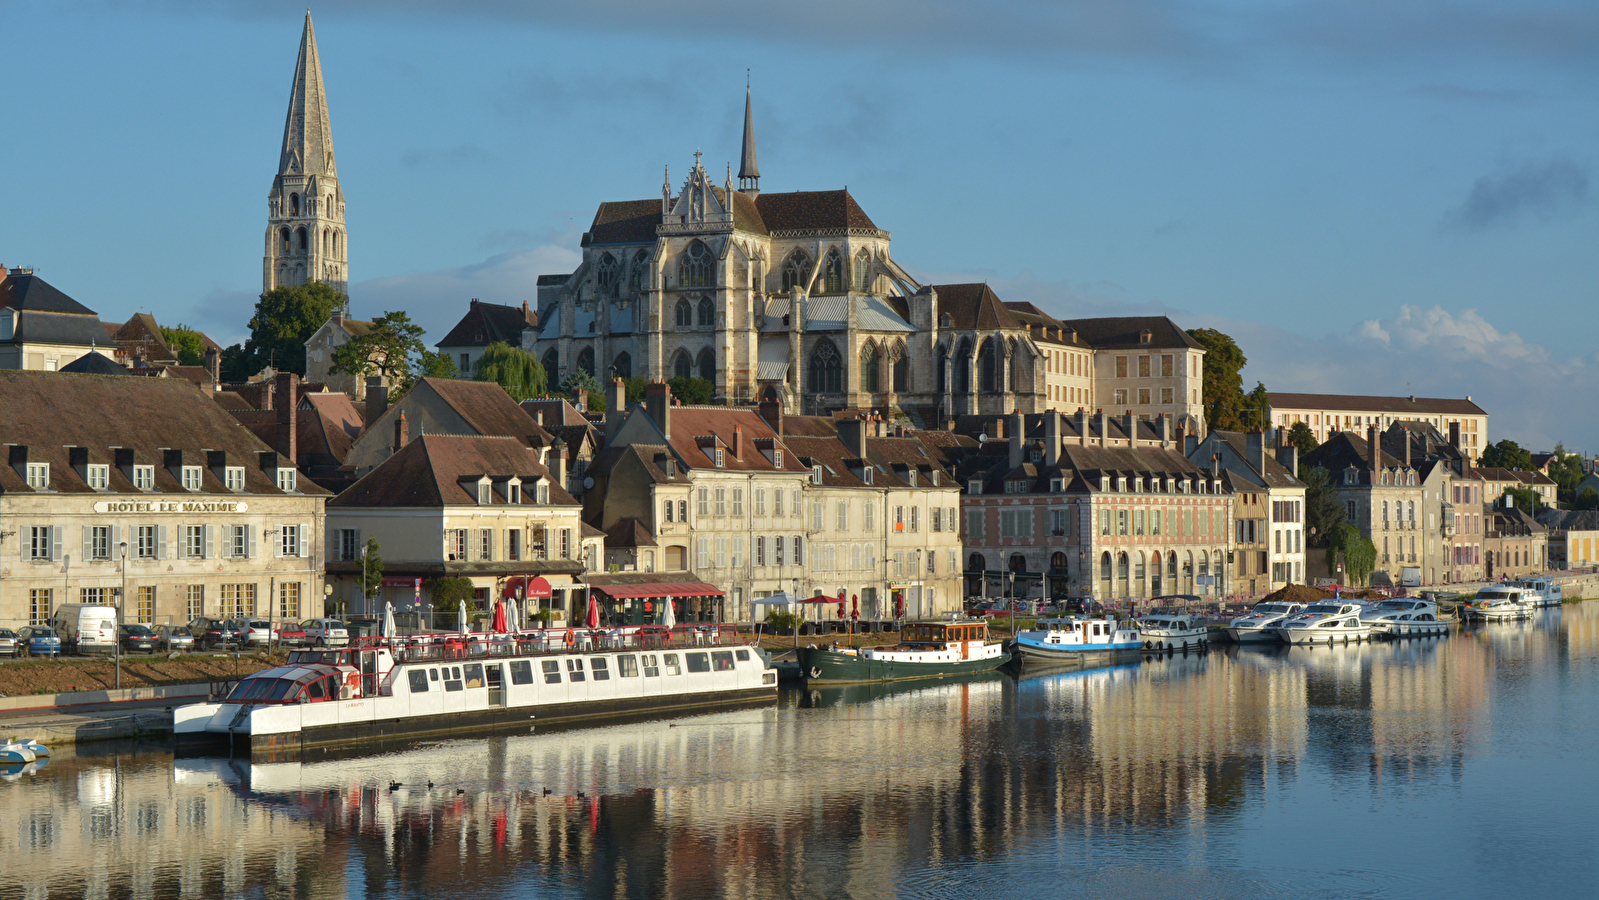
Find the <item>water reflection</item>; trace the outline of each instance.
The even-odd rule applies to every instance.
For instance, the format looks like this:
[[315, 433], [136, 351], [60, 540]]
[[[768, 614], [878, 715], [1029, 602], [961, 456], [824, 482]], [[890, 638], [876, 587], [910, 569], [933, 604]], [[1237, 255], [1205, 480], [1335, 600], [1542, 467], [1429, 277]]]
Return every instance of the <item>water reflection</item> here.
[[[431, 744], [399, 752], [301, 764], [172, 759], [165, 752], [132, 746], [97, 755], [60, 754], [46, 769], [0, 785], [0, 896], [352, 896], [522, 895], [599, 897], [1016, 896], [1194, 893], [1222, 896], [1386, 894], [1412, 896], [1593, 887], [1587, 847], [1599, 837], [1586, 805], [1596, 781], [1586, 770], [1599, 716], [1592, 683], [1599, 670], [1599, 603], [1467, 630], [1451, 638], [1331, 647], [1234, 648], [1085, 672], [1036, 671], [925, 685], [866, 686], [787, 692], [770, 708], [586, 730]], [[1476, 842], [1507, 828], [1510, 854], [1451, 854], [1452, 865], [1417, 868], [1416, 856]], [[1343, 851], [1333, 860], [1320, 851], [1334, 834]]]

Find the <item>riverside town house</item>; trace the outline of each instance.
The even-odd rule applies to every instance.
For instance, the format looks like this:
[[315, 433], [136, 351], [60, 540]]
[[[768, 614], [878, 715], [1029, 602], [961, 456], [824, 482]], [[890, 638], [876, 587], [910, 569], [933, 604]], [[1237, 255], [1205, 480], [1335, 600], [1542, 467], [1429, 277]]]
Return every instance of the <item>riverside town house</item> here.
[[197, 617], [271, 616], [293, 620], [322, 614], [322, 535], [326, 491], [300, 476], [293, 465], [236, 422], [226, 411], [187, 380], [0, 370], [0, 427], [6, 464], [0, 470], [0, 628], [43, 623], [62, 602], [122, 605], [125, 622], [185, 624]]

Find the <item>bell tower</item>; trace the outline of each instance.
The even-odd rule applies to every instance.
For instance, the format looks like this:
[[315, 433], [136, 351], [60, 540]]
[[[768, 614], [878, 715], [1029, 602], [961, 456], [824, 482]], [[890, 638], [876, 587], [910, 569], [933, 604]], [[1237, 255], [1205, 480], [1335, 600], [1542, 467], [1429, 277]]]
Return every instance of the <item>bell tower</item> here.
[[265, 237], [263, 291], [320, 280], [342, 293], [348, 293], [348, 270], [345, 219], [345, 202], [338, 180], [326, 97], [311, 16], [307, 11], [290, 95], [278, 170], [269, 193], [269, 221]]

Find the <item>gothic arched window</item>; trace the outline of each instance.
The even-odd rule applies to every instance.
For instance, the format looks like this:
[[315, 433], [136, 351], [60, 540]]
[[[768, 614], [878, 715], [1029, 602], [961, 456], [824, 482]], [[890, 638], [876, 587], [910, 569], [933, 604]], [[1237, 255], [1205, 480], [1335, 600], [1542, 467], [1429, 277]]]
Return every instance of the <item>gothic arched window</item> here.
[[297, 228], [295, 233], [297, 250], [303, 252], [308, 250], [308, 237], [306, 228], [302, 226]]
[[681, 299], [676, 305], [675, 310], [675, 323], [678, 328], [691, 328], [693, 324], [693, 313], [691, 304], [685, 299]]
[[674, 359], [674, 377], [687, 378], [693, 377], [693, 372], [692, 361], [688, 353], [683, 350], [679, 350]]
[[980, 374], [980, 389], [985, 392], [993, 392], [999, 389], [997, 381], [997, 365], [995, 341], [991, 339], [984, 342], [979, 353], [978, 365]]
[[843, 368], [842, 359], [831, 341], [823, 339], [817, 343], [810, 359], [810, 390], [814, 393], [836, 393], [843, 390]]
[[558, 368], [559, 370], [559, 355], [556, 349], [552, 348], [543, 355], [541, 362], [546, 372], [548, 379], [552, 382], [557, 382], [559, 379]]
[[300, 213], [300, 199], [298, 193], [291, 193], [290, 198], [290, 214], [297, 217]]
[[648, 260], [648, 253], [641, 249], [634, 257], [629, 276], [629, 290], [634, 293], [639, 292], [642, 288]]
[[948, 390], [948, 375], [947, 370], [949, 362], [948, 351], [944, 345], [940, 344], [937, 349], [935, 358], [936, 372], [936, 391], [941, 394]]
[[811, 267], [811, 261], [803, 250], [796, 249], [789, 256], [783, 264], [781, 275], [782, 290], [786, 292], [796, 287], [804, 290], [808, 285], [808, 278]]
[[855, 255], [853, 276], [855, 290], [864, 293], [870, 291], [872, 258], [869, 252], [864, 248]]
[[903, 342], [897, 342], [891, 350], [889, 355], [892, 362], [892, 371], [890, 389], [895, 392], [902, 392], [909, 389], [909, 364], [905, 346]]
[[970, 339], [963, 339], [953, 359], [954, 375], [954, 392], [964, 394], [971, 392], [971, 369], [972, 349]]
[[577, 359], [577, 366], [578, 370], [592, 376], [594, 375], [595, 363], [595, 356], [592, 348], [586, 347], [579, 352]]
[[286, 227], [280, 229], [281, 248], [281, 252], [287, 254], [290, 250], [291, 245], [290, 230]]
[[699, 300], [698, 307], [698, 325], [702, 328], [713, 328], [715, 324], [715, 316], [713, 303], [709, 297], [703, 297]]
[[1020, 356], [1018, 352], [1018, 344], [1013, 340], [1007, 344], [1007, 356], [1008, 360], [1007, 371], [1008, 382], [1007, 389], [1014, 392], [1019, 390], [1018, 364]]
[[623, 351], [616, 356], [613, 360], [610, 371], [610, 377], [617, 378], [627, 379], [632, 377], [631, 364], [631, 358], [629, 353]]
[[716, 373], [715, 355], [711, 349], [705, 349], [699, 354], [697, 365], [699, 377], [714, 382]]
[[613, 297], [617, 295], [619, 263], [611, 253], [607, 252], [602, 257], [597, 268], [596, 279], [601, 295]]
[[824, 264], [824, 282], [823, 293], [838, 293], [843, 291], [843, 260], [835, 247], [826, 256]]
[[711, 285], [712, 259], [710, 250], [700, 241], [696, 240], [691, 243], [685, 251], [679, 261], [679, 282], [682, 287], [707, 287]]
[[861, 349], [860, 376], [860, 390], [872, 393], [880, 391], [879, 376], [879, 364], [877, 348], [874, 342], [869, 339]]

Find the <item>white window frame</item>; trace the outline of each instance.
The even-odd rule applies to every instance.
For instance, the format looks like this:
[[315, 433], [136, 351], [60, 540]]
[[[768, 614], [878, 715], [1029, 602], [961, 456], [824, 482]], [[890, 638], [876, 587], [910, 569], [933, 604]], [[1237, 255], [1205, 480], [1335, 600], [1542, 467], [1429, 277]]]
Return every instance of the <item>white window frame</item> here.
[[38, 463], [28, 462], [26, 466], [26, 480], [29, 487], [35, 490], [49, 490], [50, 468], [49, 463]]
[[109, 466], [102, 464], [91, 464], [86, 467], [86, 480], [89, 487], [94, 490], [107, 490], [109, 483]]
[[185, 490], [199, 492], [203, 487], [203, 469], [199, 466], [181, 466], [182, 485]]
[[299, 525], [280, 525], [280, 555], [287, 558], [301, 556], [301, 542], [302, 538]]
[[279, 468], [277, 471], [277, 476], [276, 480], [278, 489], [286, 493], [294, 493], [297, 489], [297, 471], [292, 468]]
[[232, 491], [241, 492], [245, 490], [245, 472], [244, 467], [224, 466], [225, 485], [228, 490]]
[[133, 469], [133, 482], [136, 489], [146, 491], [153, 490], [155, 466], [151, 465], [135, 465]]

